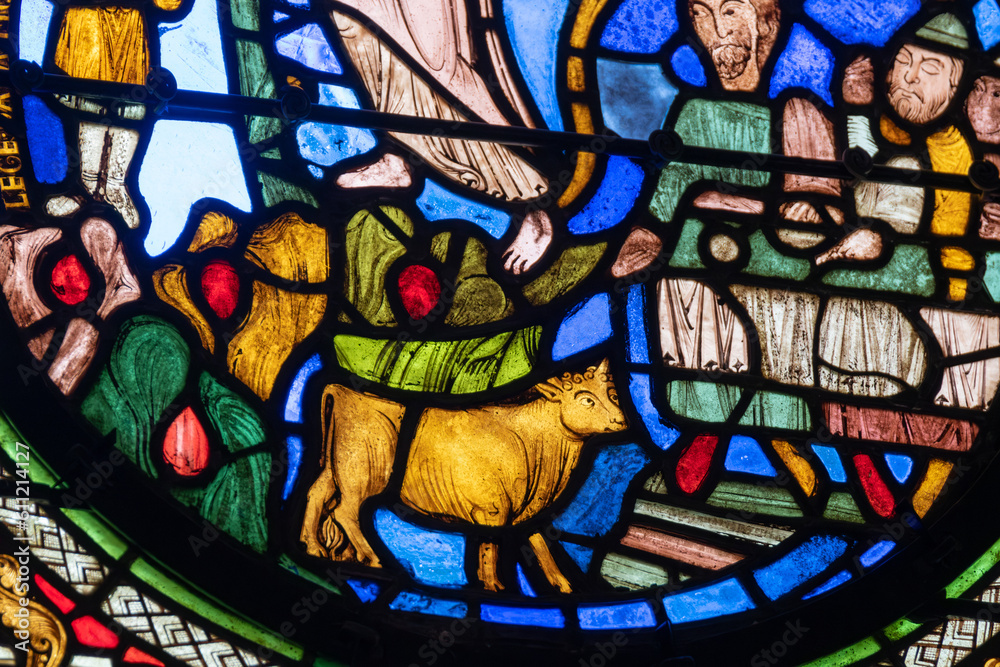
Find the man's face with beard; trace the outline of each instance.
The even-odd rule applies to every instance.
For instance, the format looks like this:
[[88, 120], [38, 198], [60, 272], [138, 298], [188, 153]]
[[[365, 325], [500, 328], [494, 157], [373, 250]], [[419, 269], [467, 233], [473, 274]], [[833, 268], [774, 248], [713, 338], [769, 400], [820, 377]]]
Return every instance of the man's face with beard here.
[[757, 11], [749, 0], [690, 0], [689, 11], [696, 33], [710, 55], [724, 87], [728, 90], [754, 90], [759, 80], [757, 54], [759, 31]]
[[960, 79], [963, 67], [962, 61], [954, 57], [908, 43], [899, 50], [887, 80], [889, 88], [888, 98], [893, 107], [902, 118], [916, 124], [925, 124], [941, 116], [951, 102]]

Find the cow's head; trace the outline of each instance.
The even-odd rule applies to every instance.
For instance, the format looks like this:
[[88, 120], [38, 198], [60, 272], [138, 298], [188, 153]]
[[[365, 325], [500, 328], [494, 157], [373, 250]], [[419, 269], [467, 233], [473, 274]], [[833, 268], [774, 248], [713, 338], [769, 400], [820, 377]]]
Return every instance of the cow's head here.
[[535, 386], [547, 401], [559, 403], [560, 418], [563, 426], [572, 433], [580, 437], [601, 433], [616, 432], [626, 429], [628, 425], [626, 418], [619, 406], [617, 392], [608, 367], [608, 361], [606, 358], [599, 366], [587, 368], [583, 373], [567, 373], [559, 378], [552, 378]]

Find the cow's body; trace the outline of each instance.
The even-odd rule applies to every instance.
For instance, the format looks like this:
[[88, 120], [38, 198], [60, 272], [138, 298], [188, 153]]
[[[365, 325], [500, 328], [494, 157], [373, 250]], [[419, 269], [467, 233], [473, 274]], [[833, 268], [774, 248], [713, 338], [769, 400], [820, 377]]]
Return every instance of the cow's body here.
[[[620, 431], [627, 426], [605, 363], [582, 374], [553, 379], [536, 386], [540, 397], [524, 403], [492, 405], [456, 410], [429, 408], [422, 413], [409, 448], [400, 497], [405, 504], [422, 513], [449, 521], [488, 526], [509, 526], [531, 518], [552, 505], [566, 487], [587, 438], [594, 433]], [[399, 430], [406, 408], [396, 402], [331, 384], [323, 394], [324, 436], [323, 469], [309, 491], [301, 538], [311, 554], [338, 560], [353, 560], [377, 567], [380, 561], [361, 531], [358, 514], [364, 501], [386, 489], [397, 454]], [[494, 544], [480, 548], [480, 574], [488, 588], [501, 588], [495, 574], [497, 553]], [[550, 553], [537, 553], [544, 570], [556, 569]], [[552, 583], [565, 590], [569, 585], [559, 574]], [[544, 540], [532, 538], [533, 548], [545, 551]]]

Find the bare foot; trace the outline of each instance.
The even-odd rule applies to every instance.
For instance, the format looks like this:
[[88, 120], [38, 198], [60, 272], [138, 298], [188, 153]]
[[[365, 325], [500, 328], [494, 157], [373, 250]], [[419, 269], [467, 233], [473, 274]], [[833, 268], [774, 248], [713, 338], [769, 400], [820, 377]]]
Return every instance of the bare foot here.
[[843, 260], [862, 261], [875, 259], [881, 255], [882, 249], [882, 236], [876, 232], [862, 227], [849, 234], [833, 247], [816, 257], [816, 264], [820, 265], [826, 262], [836, 260]]
[[504, 269], [516, 276], [530, 270], [544, 255], [551, 243], [553, 235], [553, 229], [549, 216], [543, 211], [531, 211], [525, 216], [518, 234], [514, 241], [504, 254]]
[[401, 188], [409, 187], [412, 183], [411, 173], [408, 164], [398, 155], [391, 153], [386, 153], [377, 161], [368, 165], [341, 174], [336, 181], [337, 185], [344, 188], [357, 188], [378, 187]]

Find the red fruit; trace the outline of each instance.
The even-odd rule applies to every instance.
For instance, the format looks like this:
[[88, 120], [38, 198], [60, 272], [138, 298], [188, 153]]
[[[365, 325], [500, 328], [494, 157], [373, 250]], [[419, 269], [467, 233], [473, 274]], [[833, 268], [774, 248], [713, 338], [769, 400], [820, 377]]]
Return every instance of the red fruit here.
[[67, 255], [58, 261], [52, 271], [50, 287], [57, 298], [68, 305], [75, 305], [83, 301], [88, 295], [91, 283], [90, 278], [79, 259], [74, 255]]
[[164, 460], [173, 467], [178, 474], [184, 476], [195, 476], [202, 472], [208, 464], [210, 449], [208, 438], [197, 416], [191, 407], [186, 407], [169, 426], [164, 439], [163, 450]]
[[399, 276], [398, 283], [403, 305], [410, 317], [415, 320], [420, 320], [427, 316], [439, 301], [441, 290], [440, 283], [432, 270], [426, 267], [418, 265], [411, 265], [403, 270]]
[[237, 305], [239, 293], [239, 278], [236, 272], [230, 264], [223, 260], [216, 260], [209, 263], [203, 268], [201, 276], [201, 288], [209, 306], [220, 319], [227, 319], [234, 311]]

